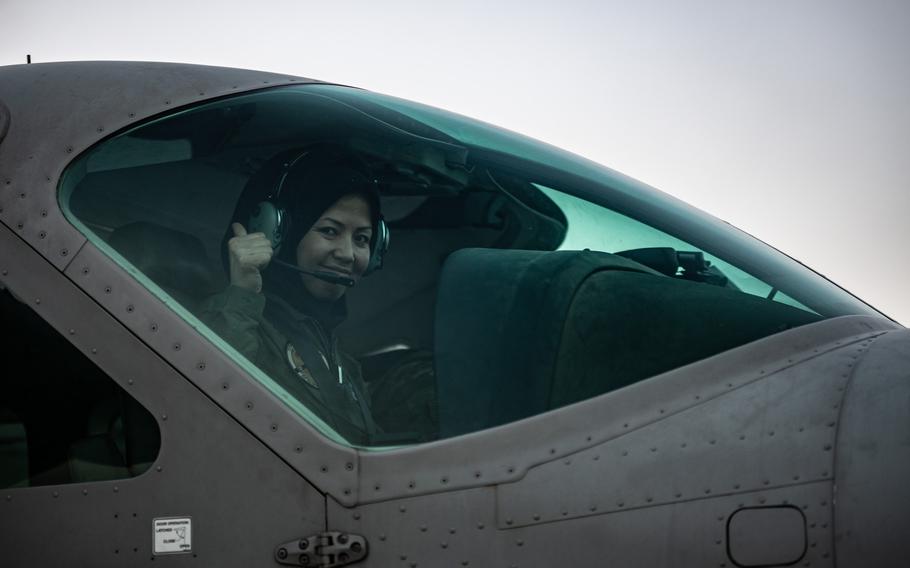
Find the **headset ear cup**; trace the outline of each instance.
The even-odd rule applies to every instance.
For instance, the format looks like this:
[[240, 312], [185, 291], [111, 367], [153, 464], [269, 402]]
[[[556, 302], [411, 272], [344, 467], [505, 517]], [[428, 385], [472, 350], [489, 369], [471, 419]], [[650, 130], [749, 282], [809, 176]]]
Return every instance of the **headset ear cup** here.
[[380, 218], [377, 227], [378, 236], [373, 241], [370, 258], [367, 268], [364, 273], [364, 276], [368, 275], [377, 270], [382, 268], [385, 255], [389, 249], [390, 239], [390, 233], [384, 219]]
[[247, 229], [248, 233], [262, 232], [271, 243], [273, 249], [278, 250], [282, 243], [286, 227], [284, 212], [270, 201], [262, 201], [255, 207], [247, 225]]

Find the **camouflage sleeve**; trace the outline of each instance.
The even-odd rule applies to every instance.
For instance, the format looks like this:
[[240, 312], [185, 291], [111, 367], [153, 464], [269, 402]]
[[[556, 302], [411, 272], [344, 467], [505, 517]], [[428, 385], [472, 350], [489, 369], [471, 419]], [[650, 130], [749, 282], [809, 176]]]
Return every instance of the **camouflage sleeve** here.
[[263, 295], [234, 286], [228, 286], [225, 290], [208, 298], [201, 306], [200, 319], [233, 347], [251, 361], [255, 361], [262, 343], [262, 335], [259, 330], [263, 320], [262, 316], [265, 305], [265, 299]]

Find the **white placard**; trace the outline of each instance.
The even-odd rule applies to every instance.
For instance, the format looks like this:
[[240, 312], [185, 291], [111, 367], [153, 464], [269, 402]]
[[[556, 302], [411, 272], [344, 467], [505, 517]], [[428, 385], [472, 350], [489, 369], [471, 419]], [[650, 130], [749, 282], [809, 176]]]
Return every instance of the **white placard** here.
[[192, 549], [191, 542], [192, 522], [190, 517], [172, 517], [168, 518], [157, 518], [153, 519], [153, 532], [154, 554], [189, 553]]

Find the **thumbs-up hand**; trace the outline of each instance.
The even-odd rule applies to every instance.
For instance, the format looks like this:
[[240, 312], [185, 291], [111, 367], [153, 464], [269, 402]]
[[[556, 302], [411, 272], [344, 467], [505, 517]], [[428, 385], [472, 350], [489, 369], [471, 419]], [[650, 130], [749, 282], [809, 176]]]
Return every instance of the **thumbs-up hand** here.
[[236, 222], [230, 225], [235, 236], [228, 241], [230, 284], [258, 293], [262, 290], [262, 277], [260, 271], [268, 265], [274, 253], [270, 242], [263, 232], [248, 234], [244, 226]]

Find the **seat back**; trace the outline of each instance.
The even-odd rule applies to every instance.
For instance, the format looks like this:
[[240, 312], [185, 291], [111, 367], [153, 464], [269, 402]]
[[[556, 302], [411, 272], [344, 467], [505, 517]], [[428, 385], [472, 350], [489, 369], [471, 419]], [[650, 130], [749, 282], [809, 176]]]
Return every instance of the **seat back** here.
[[187, 233], [170, 229], [154, 223], [142, 221], [130, 223], [116, 229], [109, 238], [109, 244], [165, 291], [193, 312], [200, 302], [215, 291], [214, 280], [204, 247], [199, 239]]

